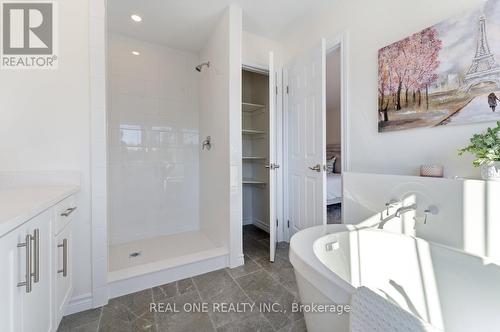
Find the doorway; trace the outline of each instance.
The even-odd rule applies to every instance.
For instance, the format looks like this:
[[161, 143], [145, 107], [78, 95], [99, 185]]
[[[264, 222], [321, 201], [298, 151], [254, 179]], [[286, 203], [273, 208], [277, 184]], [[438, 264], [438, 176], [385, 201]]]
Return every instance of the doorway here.
[[342, 150], [341, 119], [341, 58], [340, 47], [336, 46], [328, 50], [326, 54], [326, 119], [325, 123], [326, 139], [326, 204], [327, 224], [341, 223], [342, 185]]
[[[294, 56], [283, 72], [284, 87], [286, 94], [284, 100], [284, 149], [286, 162], [284, 179], [285, 203], [284, 211], [287, 222], [285, 230], [285, 238], [290, 239], [294, 233], [310, 227], [342, 222], [341, 212], [342, 194], [342, 173], [349, 170], [348, 162], [347, 107], [347, 52], [345, 40], [346, 36], [345, 33], [327, 40], [323, 39], [315, 45]], [[329, 194], [329, 183], [335, 183], [332, 187]], [[327, 111], [327, 102], [330, 106], [330, 111]]]
[[245, 246], [245, 231], [253, 230], [255, 232], [257, 228], [261, 231], [267, 232], [269, 259], [274, 262], [276, 248], [278, 221], [277, 216], [276, 193], [277, 174], [280, 166], [277, 162], [276, 135], [276, 76], [273, 63], [273, 52], [269, 53], [269, 69], [257, 68], [243, 65], [242, 72], [242, 182], [243, 240]]

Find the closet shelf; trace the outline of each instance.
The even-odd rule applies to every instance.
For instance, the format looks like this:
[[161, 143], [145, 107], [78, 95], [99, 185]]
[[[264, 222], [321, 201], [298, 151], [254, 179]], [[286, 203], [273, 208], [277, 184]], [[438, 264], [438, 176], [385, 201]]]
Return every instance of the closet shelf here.
[[243, 129], [242, 132], [244, 135], [258, 135], [265, 134], [265, 131], [249, 129]]
[[266, 185], [267, 183], [263, 181], [258, 180], [249, 178], [243, 178], [242, 184], [253, 185]]
[[252, 113], [259, 110], [264, 110], [266, 107], [266, 105], [250, 103], [247, 103], [243, 102], [242, 105], [242, 111], [248, 113]]
[[242, 159], [245, 160], [264, 160], [268, 159], [266, 157], [250, 156], [243, 156]]

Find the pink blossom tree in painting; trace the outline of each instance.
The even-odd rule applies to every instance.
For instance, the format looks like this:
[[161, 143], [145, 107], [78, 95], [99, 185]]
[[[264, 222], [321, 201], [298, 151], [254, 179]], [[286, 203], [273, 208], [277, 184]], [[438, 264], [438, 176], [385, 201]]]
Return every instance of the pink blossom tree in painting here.
[[[429, 28], [402, 40], [383, 48], [379, 52], [379, 112], [383, 114], [383, 121], [389, 121], [388, 110], [391, 104], [398, 111], [403, 108], [403, 97], [404, 99], [404, 107], [421, 107], [421, 94], [422, 90], [426, 90], [426, 104], [428, 108], [428, 86], [434, 83], [437, 78], [437, 74], [435, 72], [439, 65], [438, 55], [441, 47], [441, 43], [434, 28]], [[413, 96], [412, 105], [410, 105], [410, 96]], [[391, 100], [391, 96], [394, 96], [393, 100]]]

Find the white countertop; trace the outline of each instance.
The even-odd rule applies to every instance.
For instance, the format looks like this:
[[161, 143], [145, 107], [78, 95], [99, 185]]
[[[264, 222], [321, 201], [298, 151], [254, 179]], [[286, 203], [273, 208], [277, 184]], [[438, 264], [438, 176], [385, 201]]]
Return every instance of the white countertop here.
[[75, 185], [41, 185], [37, 186], [27, 186], [0, 188], [0, 238], [42, 212], [66, 198], [79, 191], [79, 186]]

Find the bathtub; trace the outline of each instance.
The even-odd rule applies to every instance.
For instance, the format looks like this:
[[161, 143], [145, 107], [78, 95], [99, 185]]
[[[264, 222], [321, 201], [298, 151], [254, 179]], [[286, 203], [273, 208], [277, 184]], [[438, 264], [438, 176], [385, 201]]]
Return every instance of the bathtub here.
[[[417, 317], [447, 332], [500, 331], [500, 266], [481, 257], [468, 254], [465, 252], [412, 237], [369, 228], [360, 230], [351, 225], [327, 225], [310, 228], [297, 233], [292, 237], [290, 245], [290, 260], [294, 268], [302, 305], [314, 304], [349, 305], [351, 296], [358, 286], [365, 286], [375, 291]], [[322, 313], [304, 311], [308, 332], [325, 331], [349, 331], [349, 313]]]

